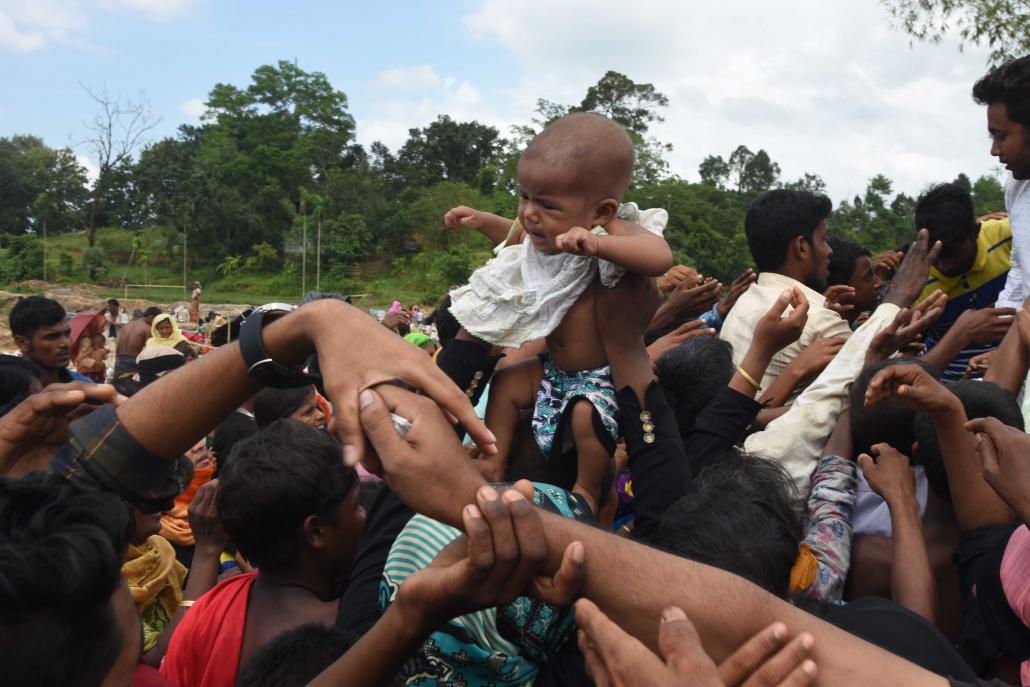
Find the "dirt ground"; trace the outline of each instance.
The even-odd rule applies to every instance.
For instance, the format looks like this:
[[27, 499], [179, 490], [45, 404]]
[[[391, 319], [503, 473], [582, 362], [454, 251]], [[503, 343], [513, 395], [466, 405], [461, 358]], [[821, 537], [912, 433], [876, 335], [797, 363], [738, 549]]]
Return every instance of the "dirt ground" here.
[[[33, 281], [22, 283], [26, 291], [35, 292], [43, 291], [44, 295], [57, 301], [70, 313], [104, 307], [106, 299], [99, 295], [100, 288], [92, 285], [50, 286], [42, 282]], [[17, 351], [10, 331], [8, 317], [11, 309], [22, 294], [0, 290], [0, 352], [11, 353]], [[159, 302], [140, 299], [129, 299], [119, 298], [120, 305], [131, 314], [134, 309], [142, 310], [154, 305], [169, 313], [176, 307], [181, 305], [188, 308], [189, 303], [181, 300], [168, 302]], [[246, 306], [237, 304], [214, 304], [203, 302], [202, 313], [213, 310], [224, 316], [232, 316], [240, 313]]]

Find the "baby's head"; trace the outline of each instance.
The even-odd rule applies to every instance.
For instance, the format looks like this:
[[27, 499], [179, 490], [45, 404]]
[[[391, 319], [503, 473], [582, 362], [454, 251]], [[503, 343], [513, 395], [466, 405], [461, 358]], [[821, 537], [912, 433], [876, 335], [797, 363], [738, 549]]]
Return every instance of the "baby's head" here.
[[604, 116], [592, 113], [575, 113], [555, 121], [534, 138], [521, 156], [518, 166], [518, 177], [520, 189], [519, 220], [536, 249], [549, 253], [557, 252], [554, 244], [556, 237], [574, 227], [590, 228], [604, 225], [614, 217], [632, 176], [634, 157], [634, 145], [622, 126]]

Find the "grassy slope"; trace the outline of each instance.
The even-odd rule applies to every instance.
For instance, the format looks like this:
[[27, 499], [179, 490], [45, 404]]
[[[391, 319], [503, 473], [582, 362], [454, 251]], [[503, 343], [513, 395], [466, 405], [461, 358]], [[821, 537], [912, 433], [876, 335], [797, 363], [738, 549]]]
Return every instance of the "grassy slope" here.
[[[97, 242], [108, 254], [109, 270], [103, 281], [112, 285], [101, 288], [101, 296], [121, 298], [126, 292], [118, 283], [181, 285], [183, 280], [180, 247], [167, 245], [157, 230], [143, 230], [142, 243], [152, 265], [141, 266], [137, 255], [129, 263], [132, 252], [132, 232], [123, 229], [103, 228], [98, 230]], [[244, 269], [226, 278], [211, 266], [195, 267], [187, 272], [187, 282], [200, 281], [204, 286], [204, 301], [210, 303], [257, 303], [273, 301], [298, 302], [303, 295], [300, 272], [291, 274], [284, 270], [265, 272]], [[334, 283], [323, 276], [320, 290], [354, 294], [371, 294], [359, 302], [364, 307], [385, 307], [396, 299], [407, 305], [414, 303], [433, 305], [445, 289], [427, 288], [423, 274], [400, 277], [384, 261], [370, 261], [362, 266], [358, 278]], [[84, 234], [77, 233], [50, 237], [47, 244], [47, 282], [68, 284], [89, 283], [88, 277], [81, 268], [81, 257], [87, 246]], [[182, 290], [169, 288], [129, 288], [128, 297], [163, 303], [178, 302], [186, 297]], [[314, 268], [310, 263], [306, 289], [315, 290]], [[13, 284], [3, 286], [13, 290]]]

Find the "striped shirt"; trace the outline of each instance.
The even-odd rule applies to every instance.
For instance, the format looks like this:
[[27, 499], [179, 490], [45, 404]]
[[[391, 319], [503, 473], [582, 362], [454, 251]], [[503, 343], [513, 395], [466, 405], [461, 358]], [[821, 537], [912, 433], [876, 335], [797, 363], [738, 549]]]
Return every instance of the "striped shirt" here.
[[[991, 220], [982, 222], [977, 242], [977, 254], [971, 269], [962, 275], [947, 277], [932, 267], [927, 284], [917, 302], [924, 300], [936, 289], [943, 291], [948, 298], [943, 314], [924, 337], [928, 351], [940, 341], [962, 313], [968, 310], [993, 307], [1006, 282], [1009, 273], [1012, 248], [1012, 233], [1008, 220]], [[971, 344], [958, 353], [943, 372], [944, 379], [952, 381], [962, 379], [971, 357], [996, 349], [999, 342], [988, 344]]]

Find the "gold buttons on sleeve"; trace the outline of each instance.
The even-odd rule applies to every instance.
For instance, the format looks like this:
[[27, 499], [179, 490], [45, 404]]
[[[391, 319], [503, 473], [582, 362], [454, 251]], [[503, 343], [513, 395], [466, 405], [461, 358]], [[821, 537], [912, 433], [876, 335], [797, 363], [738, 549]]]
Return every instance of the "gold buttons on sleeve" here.
[[655, 440], [654, 430], [655, 426], [652, 421], [652, 414], [648, 411], [644, 410], [639, 414], [639, 418], [642, 424], [642, 428], [644, 432], [643, 441], [647, 444], [652, 444]]

